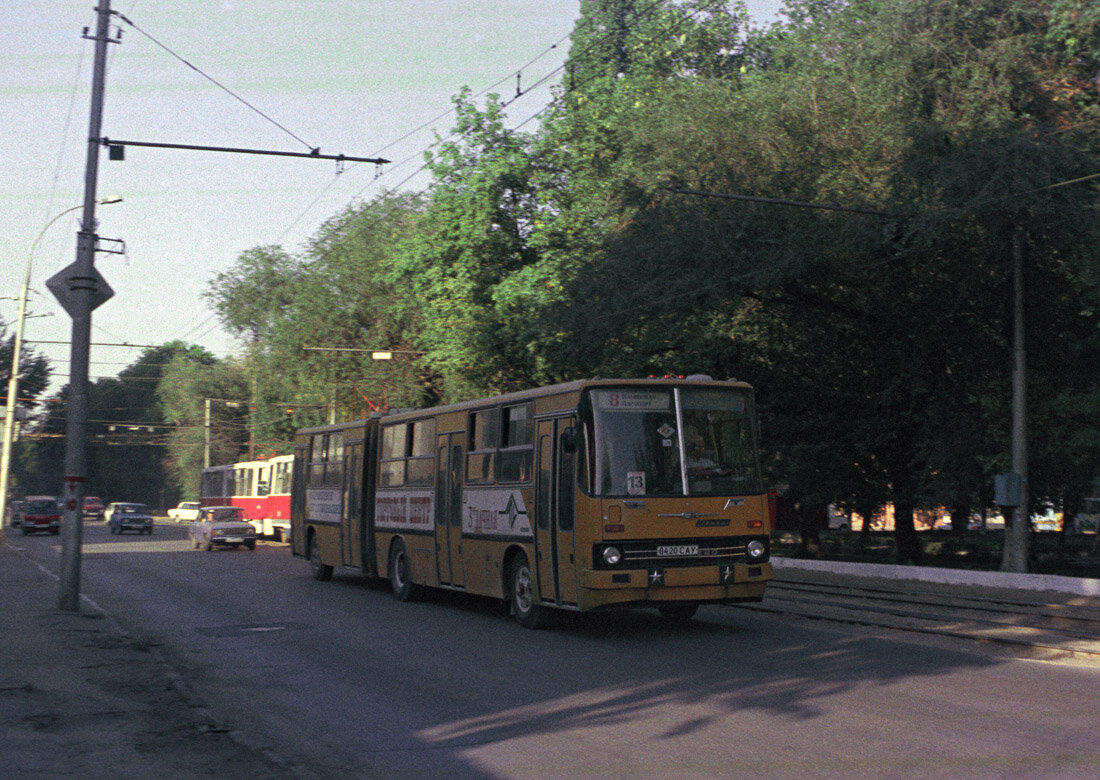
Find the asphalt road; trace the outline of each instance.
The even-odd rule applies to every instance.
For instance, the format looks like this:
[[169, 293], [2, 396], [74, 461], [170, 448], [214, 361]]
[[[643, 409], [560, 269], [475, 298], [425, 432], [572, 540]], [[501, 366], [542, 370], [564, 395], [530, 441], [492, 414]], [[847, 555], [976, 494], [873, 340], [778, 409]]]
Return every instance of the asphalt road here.
[[[1013, 659], [999, 647], [722, 607], [706, 607], [690, 625], [670, 625], [653, 612], [574, 616], [553, 630], [533, 632], [518, 627], [493, 601], [440, 593], [418, 603], [402, 604], [390, 597], [387, 585], [339, 572], [331, 583], [317, 583], [284, 544], [263, 543], [255, 550], [193, 551], [181, 526], [160, 523], [153, 536], [112, 536], [99, 524], [85, 525], [81, 590], [137, 636], [158, 647], [195, 697], [244, 742], [275, 756], [299, 777], [582, 778], [1073, 778], [1100, 777], [1100, 667]], [[19, 539], [28, 554], [56, 571], [58, 537], [34, 536]]]

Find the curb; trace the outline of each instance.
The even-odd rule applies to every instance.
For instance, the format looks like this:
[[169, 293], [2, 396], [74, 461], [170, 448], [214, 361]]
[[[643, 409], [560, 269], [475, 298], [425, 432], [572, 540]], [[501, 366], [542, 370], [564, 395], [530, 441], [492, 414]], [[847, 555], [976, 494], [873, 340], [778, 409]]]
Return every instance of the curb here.
[[977, 571], [957, 569], [829, 561], [772, 557], [771, 562], [776, 571], [785, 568], [845, 575], [855, 577], [918, 581], [949, 585], [979, 586], [1012, 590], [1049, 591], [1084, 596], [1100, 596], [1100, 579], [1067, 577], [1054, 575]]

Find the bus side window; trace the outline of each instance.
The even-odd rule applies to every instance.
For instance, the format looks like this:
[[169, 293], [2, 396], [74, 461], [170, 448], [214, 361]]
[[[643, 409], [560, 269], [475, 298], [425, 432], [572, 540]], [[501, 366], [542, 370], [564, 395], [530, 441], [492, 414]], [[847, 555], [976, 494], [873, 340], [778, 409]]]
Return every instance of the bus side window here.
[[500, 481], [505, 482], [530, 482], [532, 469], [534, 432], [533, 409], [532, 404], [522, 404], [517, 406], [503, 407], [502, 414], [500, 466]]
[[411, 430], [408, 443], [408, 458], [406, 468], [406, 477], [408, 485], [431, 485], [434, 471], [433, 452], [435, 440], [435, 431], [434, 420], [424, 420], [410, 424]]
[[467, 481], [472, 484], [491, 484], [495, 482], [498, 429], [498, 410], [494, 408], [477, 412], [471, 413], [469, 423], [469, 436], [466, 475]]
[[379, 480], [382, 487], [396, 487], [404, 484], [405, 475], [406, 425], [393, 425], [382, 429], [380, 459], [381, 457]]

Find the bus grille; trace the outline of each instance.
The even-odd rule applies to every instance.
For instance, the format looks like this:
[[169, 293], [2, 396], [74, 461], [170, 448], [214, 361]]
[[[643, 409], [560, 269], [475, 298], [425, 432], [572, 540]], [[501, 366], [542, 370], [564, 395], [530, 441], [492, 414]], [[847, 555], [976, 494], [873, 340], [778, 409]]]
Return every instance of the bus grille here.
[[[595, 569], [606, 569], [673, 568], [731, 564], [746, 561], [745, 549], [748, 542], [756, 538], [768, 544], [767, 537], [738, 537], [643, 540], [598, 543], [594, 546], [592, 560]], [[604, 562], [602, 552], [610, 544], [622, 551], [622, 560], [612, 567]], [[766, 555], [753, 563], [763, 562], [769, 559]], [[699, 552], [693, 551], [696, 545]]]

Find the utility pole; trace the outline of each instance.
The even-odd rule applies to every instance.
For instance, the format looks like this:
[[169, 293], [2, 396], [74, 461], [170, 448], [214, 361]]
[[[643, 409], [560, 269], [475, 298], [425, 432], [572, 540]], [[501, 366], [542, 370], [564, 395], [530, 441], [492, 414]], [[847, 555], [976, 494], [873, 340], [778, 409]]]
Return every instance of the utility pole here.
[[1030, 529], [1030, 515], [1028, 482], [1026, 361], [1024, 305], [1024, 238], [1022, 228], [1015, 227], [1012, 238], [1013, 287], [1013, 347], [1014, 359], [1012, 379], [1012, 472], [1018, 477], [1019, 489], [1017, 506], [1013, 509], [1011, 520], [1005, 528], [1001, 570], [1008, 572], [1028, 572]]
[[31, 267], [29, 259], [21, 289], [16, 331], [13, 344], [12, 366], [7, 391], [6, 412], [3, 429], [3, 451], [0, 457], [0, 542], [4, 541], [3, 522], [7, 512], [10, 468], [14, 426], [18, 404], [18, 395], [17, 391], [20, 372], [20, 362], [22, 342]]
[[204, 470], [210, 467], [211, 445], [211, 398], [204, 398], [204, 455], [203, 466]]
[[78, 237], [75, 263], [63, 272], [66, 276], [58, 285], [67, 289], [72, 326], [69, 393], [67, 401], [67, 413], [62, 531], [62, 551], [60, 573], [59, 610], [79, 611], [84, 484], [86, 476], [88, 373], [92, 308], [104, 300], [99, 277], [94, 268], [97, 224], [95, 214], [99, 151], [103, 109], [106, 59], [111, 12], [109, 0], [98, 0], [94, 66], [90, 113], [82, 222]]

